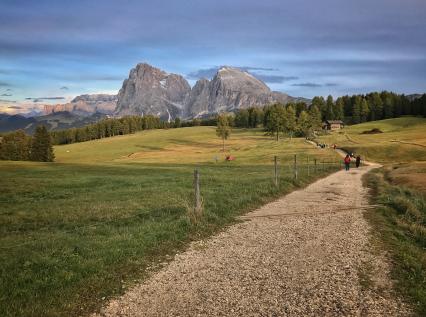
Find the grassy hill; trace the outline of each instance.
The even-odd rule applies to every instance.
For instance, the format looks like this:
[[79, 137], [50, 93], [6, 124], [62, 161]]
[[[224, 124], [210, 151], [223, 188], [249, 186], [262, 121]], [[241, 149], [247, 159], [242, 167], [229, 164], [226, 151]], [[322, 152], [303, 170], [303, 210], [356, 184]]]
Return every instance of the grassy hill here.
[[[320, 137], [320, 140], [330, 144], [336, 144], [340, 147], [359, 154], [367, 160], [383, 163], [396, 163], [422, 161], [426, 161], [426, 118], [408, 117], [399, 118], [368, 122], [347, 127], [340, 131], [333, 132], [328, 135]], [[371, 134], [365, 133], [374, 129], [379, 129], [382, 133]]]
[[[217, 139], [214, 127], [194, 127], [168, 130], [154, 130], [88, 142], [55, 147], [57, 163], [17, 162], [0, 162], [0, 284], [0, 316], [65, 316], [82, 315], [101, 306], [102, 298], [117, 294], [146, 274], [147, 267], [168, 259], [190, 241], [208, 235], [233, 222], [236, 216], [337, 169], [336, 165], [321, 162], [335, 162], [336, 156], [331, 150], [316, 148], [300, 139], [274, 141], [259, 130], [235, 130], [226, 144], [226, 153], [221, 152], [221, 140]], [[204, 217], [196, 222], [192, 221], [193, 189], [193, 172], [196, 167], [200, 170]], [[273, 184], [273, 155], [280, 157], [280, 185], [278, 189]], [[299, 168], [299, 179], [294, 182], [292, 167], [294, 154], [298, 154]], [[237, 160], [230, 162], [224, 161], [225, 154], [232, 154]], [[314, 173], [314, 157], [319, 164]], [[308, 176], [307, 161], [310, 167]]]

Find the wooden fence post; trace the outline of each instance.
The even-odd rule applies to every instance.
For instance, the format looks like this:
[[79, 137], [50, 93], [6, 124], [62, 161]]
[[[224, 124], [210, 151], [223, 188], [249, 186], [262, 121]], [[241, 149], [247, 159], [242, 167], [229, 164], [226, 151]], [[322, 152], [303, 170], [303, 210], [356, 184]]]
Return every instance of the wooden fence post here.
[[308, 178], [310, 175], [310, 171], [309, 160], [309, 156], [307, 156], [307, 172]]
[[298, 178], [297, 163], [297, 156], [295, 153], [294, 158], [294, 178], [296, 179]]
[[196, 213], [201, 213], [201, 206], [200, 187], [200, 181], [199, 183], [200, 178], [198, 169], [195, 169], [194, 172], [194, 185], [195, 203], [195, 209]]
[[274, 156], [274, 180], [275, 186], [279, 187], [278, 186], [278, 171], [277, 160], [277, 156]]
[[314, 162], [314, 170], [316, 174], [317, 171], [317, 160], [315, 157]]

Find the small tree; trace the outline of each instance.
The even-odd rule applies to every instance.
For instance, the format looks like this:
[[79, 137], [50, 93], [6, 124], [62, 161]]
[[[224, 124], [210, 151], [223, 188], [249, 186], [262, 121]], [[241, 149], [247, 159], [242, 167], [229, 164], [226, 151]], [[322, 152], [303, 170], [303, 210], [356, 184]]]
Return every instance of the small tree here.
[[31, 147], [30, 160], [35, 161], [51, 162], [54, 160], [54, 156], [51, 137], [45, 126], [38, 126], [33, 137]]
[[297, 122], [296, 115], [296, 111], [293, 105], [290, 105], [286, 107], [285, 118], [285, 128], [284, 126], [285, 131], [289, 134], [291, 139], [292, 139], [294, 133], [297, 129]]
[[265, 129], [269, 135], [276, 136], [276, 141], [278, 141], [280, 132], [284, 132], [285, 128], [286, 120], [286, 112], [284, 106], [280, 104], [275, 104], [270, 107], [268, 107], [267, 111], [265, 113], [264, 124], [265, 122]]
[[223, 144], [222, 150], [225, 151], [225, 140], [228, 139], [231, 133], [231, 130], [229, 122], [228, 117], [226, 114], [222, 114], [218, 116], [217, 122], [217, 126], [216, 133], [218, 137], [222, 138]]

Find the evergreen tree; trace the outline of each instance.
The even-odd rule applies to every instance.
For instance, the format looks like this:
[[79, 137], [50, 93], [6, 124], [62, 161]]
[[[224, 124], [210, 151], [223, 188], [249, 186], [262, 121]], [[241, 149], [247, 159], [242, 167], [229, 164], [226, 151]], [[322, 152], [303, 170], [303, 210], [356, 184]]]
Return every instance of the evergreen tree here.
[[176, 128], [180, 128], [181, 126], [181, 119], [177, 117], [176, 119], [175, 117], [174, 123], [174, 127]]
[[290, 138], [292, 138], [294, 133], [297, 129], [297, 124], [296, 111], [293, 105], [288, 105], [285, 110], [284, 121], [284, 129], [290, 136]]
[[324, 120], [326, 119], [327, 108], [326, 107], [326, 103], [323, 97], [321, 96], [317, 96], [312, 99], [312, 106], [316, 106], [321, 113], [321, 119]]
[[334, 119], [339, 120], [344, 120], [344, 103], [343, 98], [338, 97], [334, 105], [333, 109]]
[[238, 127], [244, 128], [248, 128], [249, 126], [249, 111], [246, 109], [240, 109], [236, 114], [235, 121], [235, 125]]
[[311, 135], [312, 131], [312, 124], [310, 116], [307, 112], [303, 110], [300, 114], [298, 118], [297, 125], [298, 130], [301, 136], [309, 137]]
[[38, 126], [33, 137], [31, 146], [30, 159], [34, 161], [51, 162], [54, 160], [54, 156], [51, 137], [47, 130], [45, 126]]
[[394, 105], [392, 96], [387, 92], [385, 92], [382, 97], [383, 101], [384, 113], [383, 119], [393, 118], [394, 112]]
[[266, 114], [265, 112], [264, 125], [265, 131], [270, 135], [275, 136], [277, 141], [278, 141], [280, 133], [285, 131], [285, 120], [286, 112], [284, 106], [280, 104], [275, 104], [268, 108]]
[[372, 112], [371, 113], [371, 120], [379, 120], [383, 119], [383, 102], [381, 98], [379, 93], [375, 92], [371, 95], [370, 103]]
[[369, 119], [368, 118], [370, 111], [368, 103], [366, 99], [362, 98], [360, 110], [360, 114], [361, 122], [365, 122]]
[[317, 106], [311, 106], [309, 110], [310, 121], [311, 123], [311, 127], [313, 131], [321, 129], [322, 125], [322, 122], [321, 113]]
[[330, 94], [327, 98], [326, 104], [326, 108], [325, 119], [328, 120], [333, 120], [335, 119], [335, 115], [333, 110], [334, 106], [333, 98]]
[[362, 101], [363, 101], [362, 97], [358, 95], [359, 96], [355, 96], [352, 111], [352, 122], [355, 124], [357, 124], [361, 122], [361, 113]]
[[18, 161], [29, 160], [29, 156], [30, 148], [31, 137], [27, 136], [23, 130], [18, 130], [18, 131], [10, 133], [4, 135], [0, 141], [0, 160], [11, 160]]
[[307, 111], [307, 104], [305, 102], [301, 101], [300, 101], [295, 104], [296, 114], [296, 116], [299, 117], [302, 111]]

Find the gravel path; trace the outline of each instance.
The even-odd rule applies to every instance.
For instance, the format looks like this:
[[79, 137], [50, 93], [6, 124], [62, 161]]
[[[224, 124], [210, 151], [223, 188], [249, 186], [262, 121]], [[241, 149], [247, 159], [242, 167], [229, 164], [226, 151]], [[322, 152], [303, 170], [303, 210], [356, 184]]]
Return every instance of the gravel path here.
[[97, 316], [404, 316], [409, 315], [409, 309], [392, 295], [387, 262], [370, 244], [370, 228], [362, 214], [367, 205], [366, 190], [362, 187], [361, 176], [373, 167], [367, 166], [357, 170], [341, 171], [318, 181], [304, 189], [294, 192], [243, 217], [245, 221], [232, 227], [210, 239], [193, 243], [186, 252], [176, 255], [174, 260], [143, 283], [130, 290], [123, 296], [110, 302]]

